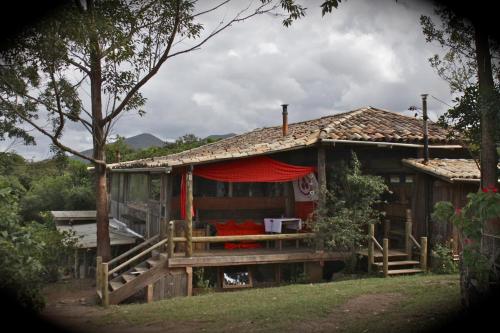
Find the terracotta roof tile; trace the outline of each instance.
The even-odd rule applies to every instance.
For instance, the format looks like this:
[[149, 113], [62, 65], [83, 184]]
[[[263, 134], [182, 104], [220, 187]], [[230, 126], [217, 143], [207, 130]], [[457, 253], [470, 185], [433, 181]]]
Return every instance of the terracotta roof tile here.
[[450, 182], [469, 182], [471, 181], [480, 183], [480, 172], [476, 162], [472, 159], [430, 159], [426, 165], [423, 159], [403, 159], [403, 164], [418, 170], [432, 175]]
[[[422, 121], [408, 116], [371, 107], [364, 107], [356, 110], [292, 124], [289, 124], [289, 133], [286, 137], [282, 137], [282, 126], [277, 126], [257, 129], [183, 152], [153, 159], [147, 159], [125, 162], [109, 165], [112, 168], [146, 167], [154, 165], [175, 166], [203, 161], [214, 161], [222, 159], [270, 153], [312, 145], [321, 140], [347, 140], [381, 142], [395, 142], [419, 144], [423, 143]], [[448, 131], [429, 121], [429, 144], [456, 144], [447, 138]]]

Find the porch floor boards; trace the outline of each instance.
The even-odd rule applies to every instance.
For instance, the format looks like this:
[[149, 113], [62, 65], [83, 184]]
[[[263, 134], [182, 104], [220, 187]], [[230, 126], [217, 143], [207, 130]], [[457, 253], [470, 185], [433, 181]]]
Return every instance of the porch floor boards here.
[[194, 252], [192, 257], [185, 257], [184, 252], [175, 253], [173, 258], [168, 259], [168, 267], [195, 267], [218, 266], [231, 266], [276, 263], [299, 262], [315, 261], [334, 260], [344, 260], [347, 254], [339, 252], [319, 252], [306, 248], [287, 248], [283, 249], [254, 249], [214, 250], [199, 252]]

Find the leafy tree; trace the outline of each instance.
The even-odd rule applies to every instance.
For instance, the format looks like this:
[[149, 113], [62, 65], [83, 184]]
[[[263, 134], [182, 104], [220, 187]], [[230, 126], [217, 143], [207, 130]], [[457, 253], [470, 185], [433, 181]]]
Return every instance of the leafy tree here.
[[330, 190], [326, 192], [326, 202], [323, 208], [319, 208], [316, 213], [318, 220], [312, 226], [320, 242], [325, 244], [327, 248], [344, 251], [351, 251], [355, 260], [355, 253], [367, 235], [366, 226], [380, 222], [381, 213], [375, 209], [375, 205], [380, 202], [381, 195], [389, 189], [381, 177], [361, 174], [361, 165], [355, 153], [352, 153], [352, 159], [348, 165], [343, 161], [335, 167], [335, 171], [330, 175], [329, 186]]
[[[472, 140], [478, 139], [480, 155], [481, 187], [485, 189], [489, 187], [496, 188], [498, 184], [498, 154], [497, 149], [500, 113], [500, 93], [498, 88], [500, 79], [500, 47], [497, 41], [493, 40], [486, 27], [487, 23], [478, 13], [478, 9], [489, 10], [488, 6], [480, 5], [473, 7], [450, 2], [445, 6], [438, 7], [436, 13], [440, 16], [442, 24], [439, 29], [429, 17], [421, 16], [421, 23], [428, 42], [436, 41], [448, 50], [444, 58], [435, 57], [431, 59], [431, 65], [438, 70], [438, 74], [450, 83], [451, 90], [462, 92], [463, 96], [457, 100], [458, 104], [445, 115], [445, 119], [450, 119], [458, 126], [457, 130], [462, 131], [469, 135]], [[466, 263], [461, 271], [462, 283], [462, 298], [465, 305], [473, 305], [478, 298], [471, 296], [478, 293], [486, 297], [488, 289], [500, 281], [500, 275], [495, 266], [491, 267], [492, 275], [497, 277], [497, 281], [486, 286], [481, 283], [485, 281], [471, 275]], [[488, 234], [500, 234], [500, 228], [497, 222], [499, 218], [493, 218], [483, 223], [484, 231]], [[482, 247], [483, 254], [496, 260], [497, 255], [494, 250], [494, 244], [485, 239], [483, 243], [491, 245]]]
[[[223, 9], [230, 1], [222, 1], [210, 8], [201, 8], [200, 2], [185, 0], [112, 0], [108, 1], [76, 0], [61, 7], [60, 11], [52, 17], [26, 29], [22, 34], [10, 40], [10, 49], [0, 51], [0, 136], [19, 137], [32, 144], [34, 139], [25, 128], [31, 127], [50, 138], [53, 145], [93, 163], [95, 167], [98, 253], [106, 261], [110, 259], [110, 249], [106, 178], [106, 154], [105, 147], [108, 135], [119, 115], [128, 112], [144, 113], [142, 107], [146, 100], [139, 91], [152, 78], [169, 59], [198, 49], [215, 36], [234, 24], [264, 13], [275, 12], [281, 8], [284, 16], [283, 24], [288, 27], [293, 21], [305, 15], [305, 8], [292, 0], [262, 0], [248, 5], [229, 20], [224, 20], [212, 31], [203, 35], [203, 26], [199, 20], [205, 15]], [[93, 140], [93, 156], [87, 157], [65, 144], [61, 140], [68, 123], [81, 126], [89, 132]], [[322, 13], [328, 12], [337, 7], [339, 0], [323, 2]], [[85, 85], [90, 89], [90, 99], [86, 101], [84, 97]]]
[[107, 144], [105, 148], [106, 150], [106, 163], [114, 163], [118, 162], [123, 161], [124, 156], [128, 155], [134, 152], [134, 149], [133, 149], [125, 143], [125, 138], [121, 136], [117, 136], [117, 139], [113, 143]]
[[19, 193], [11, 187], [11, 183], [4, 176], [0, 176], [0, 289], [13, 294], [21, 306], [30, 310], [40, 310], [44, 305], [44, 300], [41, 291], [42, 282], [56, 279], [59, 275], [62, 260], [67, 253], [73, 250], [74, 240], [70, 234], [61, 234], [55, 230], [54, 225], [34, 223], [23, 223], [19, 215]]

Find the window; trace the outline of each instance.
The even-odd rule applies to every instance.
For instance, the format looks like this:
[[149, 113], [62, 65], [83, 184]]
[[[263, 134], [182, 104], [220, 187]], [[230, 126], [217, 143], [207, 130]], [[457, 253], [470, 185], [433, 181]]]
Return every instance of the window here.
[[160, 174], [156, 174], [152, 173], [150, 177], [150, 189], [149, 198], [153, 200], [159, 201], [160, 199], [161, 182], [161, 178]]
[[248, 288], [253, 286], [253, 281], [251, 272], [245, 267], [225, 267], [222, 271], [222, 288]]
[[127, 201], [134, 201], [145, 202], [148, 198], [148, 178], [146, 174], [130, 174], [128, 181], [128, 196]]

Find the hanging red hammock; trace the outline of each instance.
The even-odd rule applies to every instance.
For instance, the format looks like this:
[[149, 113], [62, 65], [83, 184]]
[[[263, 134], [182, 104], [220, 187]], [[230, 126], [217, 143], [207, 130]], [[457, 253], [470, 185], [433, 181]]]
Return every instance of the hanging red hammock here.
[[[195, 166], [193, 170], [194, 175], [208, 179], [225, 182], [285, 182], [295, 180], [315, 171], [315, 167], [296, 166], [278, 161], [266, 156], [257, 156], [248, 158]], [[181, 181], [181, 196], [180, 200], [181, 218], [184, 219], [186, 211], [186, 172], [184, 172]]]

